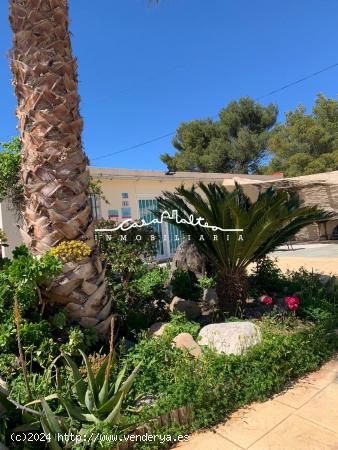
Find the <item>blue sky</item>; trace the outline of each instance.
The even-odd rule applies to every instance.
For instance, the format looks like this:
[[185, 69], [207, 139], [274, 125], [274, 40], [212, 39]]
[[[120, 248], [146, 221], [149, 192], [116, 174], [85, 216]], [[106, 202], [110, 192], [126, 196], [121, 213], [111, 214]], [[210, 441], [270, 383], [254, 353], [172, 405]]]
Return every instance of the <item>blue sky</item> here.
[[[93, 159], [174, 131], [182, 121], [213, 116], [231, 100], [244, 96], [258, 97], [297, 79], [337, 62], [338, 35], [337, 31], [338, 5], [337, 0], [235, 0], [163, 0], [159, 6], [149, 6], [147, 0], [69, 0], [73, 50], [79, 65], [79, 87], [82, 100], [81, 111], [85, 121], [84, 146], [94, 166], [154, 169], [165, 169], [158, 156], [164, 152], [173, 153], [170, 137], [136, 149], [100, 159]], [[16, 134], [15, 100], [12, 88], [7, 53], [11, 46], [11, 37], [8, 21], [8, 1], [1, 0], [0, 5], [0, 80], [1, 90], [0, 113], [1, 121], [0, 142]], [[310, 108], [318, 92], [337, 99], [338, 67], [311, 79], [261, 100], [265, 104], [272, 102], [278, 104], [282, 122], [285, 112], [301, 103]]]

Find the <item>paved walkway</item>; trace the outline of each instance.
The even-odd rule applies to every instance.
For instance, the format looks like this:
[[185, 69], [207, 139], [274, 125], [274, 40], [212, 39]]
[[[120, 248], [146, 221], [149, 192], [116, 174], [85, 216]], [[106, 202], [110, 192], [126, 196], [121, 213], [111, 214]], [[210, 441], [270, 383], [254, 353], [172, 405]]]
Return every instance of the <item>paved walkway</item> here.
[[303, 243], [293, 245], [293, 250], [289, 250], [286, 246], [282, 246], [276, 251], [271, 254], [272, 257], [278, 257], [277, 265], [284, 271], [288, 270], [298, 270], [301, 266], [310, 271], [320, 272], [329, 275], [338, 275], [338, 242], [334, 241], [330, 243]]
[[263, 403], [255, 403], [248, 408], [244, 408], [234, 413], [228, 420], [214, 429], [206, 432], [196, 433], [190, 436], [189, 442], [180, 444], [176, 448], [183, 450], [241, 450], [245, 449], [256, 450], [338, 450], [338, 356], [323, 366], [320, 370], [309, 375], [299, 381], [291, 388], [285, 392]]
[[318, 258], [338, 258], [338, 241], [332, 241], [332, 243], [301, 243], [293, 244], [291, 249], [284, 245], [279, 247], [276, 251], [272, 253], [273, 256], [282, 257], [293, 257]]

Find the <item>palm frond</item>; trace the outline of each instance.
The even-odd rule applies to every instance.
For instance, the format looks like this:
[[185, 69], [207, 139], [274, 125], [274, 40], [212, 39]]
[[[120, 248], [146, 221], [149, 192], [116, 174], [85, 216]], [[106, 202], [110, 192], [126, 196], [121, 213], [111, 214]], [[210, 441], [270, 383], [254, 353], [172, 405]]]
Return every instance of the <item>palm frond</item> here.
[[[297, 193], [278, 190], [272, 187], [259, 194], [256, 202], [251, 202], [250, 198], [244, 193], [242, 186], [236, 183], [234, 191], [230, 192], [224, 187], [214, 183], [207, 184], [201, 183], [188, 189], [183, 186], [178, 187], [175, 192], [164, 192], [157, 200], [159, 210], [153, 213], [159, 217], [165, 211], [171, 212], [177, 210], [180, 218], [184, 219], [189, 223], [178, 223], [173, 219], [167, 221], [176, 225], [185, 235], [189, 235], [191, 239], [200, 251], [204, 254], [221, 270], [243, 270], [252, 262], [266, 255], [290, 239], [305, 226], [320, 221], [328, 219], [331, 214], [319, 208], [302, 206]], [[242, 229], [243, 241], [239, 240], [237, 232], [226, 232], [205, 227], [206, 224], [224, 229]], [[199, 216], [205, 220], [199, 225], [191, 225], [188, 220], [193, 216], [195, 223]]]

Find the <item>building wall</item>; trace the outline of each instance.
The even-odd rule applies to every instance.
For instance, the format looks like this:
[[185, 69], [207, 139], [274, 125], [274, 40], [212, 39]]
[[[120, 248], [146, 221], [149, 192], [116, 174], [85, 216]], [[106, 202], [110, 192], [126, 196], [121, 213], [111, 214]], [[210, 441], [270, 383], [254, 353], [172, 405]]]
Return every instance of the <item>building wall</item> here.
[[[214, 181], [222, 184], [230, 191], [234, 189], [234, 181], [239, 182], [251, 200], [255, 202], [260, 192], [272, 185], [282, 189], [291, 189], [297, 191], [304, 205], [310, 206], [318, 205], [322, 208], [338, 213], [338, 172], [311, 175], [286, 179], [273, 179], [273, 177], [252, 177], [243, 175], [217, 174], [194, 174], [196, 179], [190, 180], [177, 177], [165, 177], [158, 175], [151, 179], [152, 175], [147, 178], [145, 174], [152, 171], [144, 171], [143, 176], [137, 177], [138, 171], [134, 171], [134, 176], [124, 180], [120, 175], [112, 179], [101, 179], [104, 193], [110, 204], [105, 204], [101, 199], [101, 211], [104, 218], [109, 218], [109, 211], [118, 210], [119, 215], [115, 218], [120, 220], [124, 219], [121, 213], [123, 206], [122, 202], [127, 200], [131, 218], [139, 218], [138, 200], [154, 198], [166, 190], [172, 191], [183, 182], [187, 188], [198, 181], [210, 182]], [[325, 224], [313, 224], [302, 229], [294, 238], [298, 241], [314, 241], [326, 238], [330, 239], [338, 222], [337, 218], [330, 220]], [[128, 193], [128, 199], [122, 199], [122, 193]], [[218, 177], [210, 180], [209, 175]]]
[[[118, 210], [118, 219], [123, 220], [122, 212], [122, 208], [130, 207], [131, 217], [136, 220], [139, 216], [138, 200], [154, 198], [160, 196], [161, 192], [166, 190], [170, 191], [174, 191], [179, 184], [176, 180], [160, 181], [162, 180], [134, 180], [128, 179], [124, 180], [118, 179], [114, 180], [101, 180], [102, 184], [101, 185], [105, 198], [109, 201], [108, 205], [102, 198], [100, 204], [102, 216], [105, 220], [109, 218], [109, 211]], [[184, 182], [185, 187], [189, 187], [194, 183], [190, 182]], [[129, 198], [123, 198], [121, 194], [127, 193]], [[123, 204], [123, 202], [128, 202], [128, 206]]]
[[328, 239], [332, 239], [333, 232], [338, 223], [338, 170], [332, 172], [322, 173], [283, 179], [272, 182], [264, 182], [254, 185], [259, 189], [265, 189], [269, 186], [273, 185], [278, 188], [283, 189], [293, 190], [297, 192], [304, 206], [317, 206], [334, 214], [333, 218], [325, 222], [310, 225], [305, 227], [298, 233], [294, 236], [296, 241], [312, 241]]
[[[168, 176], [168, 180], [150, 179], [119, 179], [101, 180], [101, 187], [105, 197], [109, 203], [106, 203], [104, 199], [100, 199], [100, 210], [103, 218], [108, 220], [108, 218], [120, 221], [125, 220], [129, 218], [136, 219], [140, 218], [145, 209], [140, 209], [139, 205], [142, 200], [148, 200], [147, 204], [153, 209], [153, 204], [152, 200], [161, 195], [162, 191], [173, 191], [181, 184], [181, 180], [173, 179]], [[160, 240], [158, 244], [158, 259], [165, 259], [169, 258], [175, 253], [177, 246], [181, 243], [183, 236], [181, 232], [174, 226], [163, 223], [164, 224], [155, 226], [155, 230], [160, 236]], [[184, 185], [190, 188], [194, 182], [185, 180]], [[125, 208], [129, 208], [130, 216], [121, 213], [126, 212]], [[154, 218], [146, 216], [148, 221]]]
[[[338, 171], [327, 174], [318, 174], [305, 177], [298, 177], [291, 179], [280, 179], [270, 176], [253, 176], [226, 174], [178, 173], [172, 176], [159, 171], [147, 171], [116, 169], [103, 169], [89, 168], [94, 180], [99, 178], [104, 195], [109, 200], [107, 205], [103, 199], [98, 199], [100, 211], [104, 219], [114, 218], [114, 211], [118, 212], [116, 219], [121, 220], [128, 217], [122, 214], [122, 208], [129, 208], [130, 218], [139, 218], [139, 200], [146, 199], [153, 199], [158, 196], [164, 191], [174, 191], [182, 182], [187, 188], [198, 181], [209, 182], [218, 182], [231, 191], [234, 187], [234, 180], [240, 183], [251, 200], [255, 201], [260, 191], [271, 185], [284, 189], [294, 188], [298, 191], [301, 198], [306, 205], [318, 205], [326, 209], [338, 212]], [[4, 201], [0, 206], [0, 227], [3, 228], [8, 237], [10, 246], [3, 248], [3, 255], [10, 256], [14, 247], [22, 243], [21, 236], [17, 224], [17, 220]], [[317, 240], [323, 237], [325, 231], [323, 223], [318, 226], [314, 224], [301, 230], [295, 237], [300, 240]], [[329, 238], [338, 223], [338, 218], [326, 222], [326, 232]], [[122, 194], [128, 194], [128, 198], [124, 198]]]
[[13, 212], [9, 209], [7, 201], [3, 201], [0, 205], [0, 227], [5, 233], [7, 237], [8, 241], [8, 247], [2, 247], [1, 253], [3, 257], [12, 257], [12, 252], [16, 246], [22, 245], [22, 240], [21, 235], [19, 229], [17, 225], [18, 221]]
[[[120, 221], [122, 218], [122, 208], [127, 207], [122, 203], [128, 200], [128, 206], [131, 210], [131, 218], [138, 219], [138, 200], [144, 198], [154, 198], [161, 195], [163, 191], [173, 191], [182, 184], [188, 188], [201, 181], [206, 183], [215, 182], [222, 184], [229, 190], [233, 189], [234, 185], [234, 179], [244, 184], [249, 193], [250, 197], [254, 200], [257, 198], [258, 190], [255, 186], [255, 182], [268, 181], [273, 181], [277, 178], [273, 176], [256, 176], [225, 174], [179, 172], [173, 175], [166, 175], [160, 171], [127, 170], [119, 169], [101, 169], [91, 168], [91, 174], [94, 180], [100, 180], [104, 195], [110, 204], [106, 204], [101, 198], [100, 206], [103, 218], [107, 219], [109, 216], [109, 211], [118, 210]], [[128, 199], [122, 197], [123, 192], [128, 194]]]

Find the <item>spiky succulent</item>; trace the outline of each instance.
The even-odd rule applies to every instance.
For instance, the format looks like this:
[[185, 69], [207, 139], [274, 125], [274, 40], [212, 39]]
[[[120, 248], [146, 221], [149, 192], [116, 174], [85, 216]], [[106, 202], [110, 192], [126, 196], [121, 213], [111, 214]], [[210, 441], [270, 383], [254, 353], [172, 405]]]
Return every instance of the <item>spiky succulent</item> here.
[[111, 425], [123, 424], [123, 418], [121, 415], [121, 407], [124, 400], [131, 388], [141, 364], [136, 367], [126, 380], [124, 380], [127, 369], [126, 364], [113, 381], [110, 379], [111, 367], [114, 358], [106, 357], [96, 375], [94, 375], [89, 361], [86, 355], [80, 350], [86, 370], [86, 380], [81, 374], [79, 369], [73, 360], [69, 355], [63, 354], [67, 367], [71, 370], [74, 381], [73, 396], [66, 399], [58, 395], [59, 400], [63, 405], [71, 419], [79, 421], [83, 424], [90, 423], [101, 423]]

